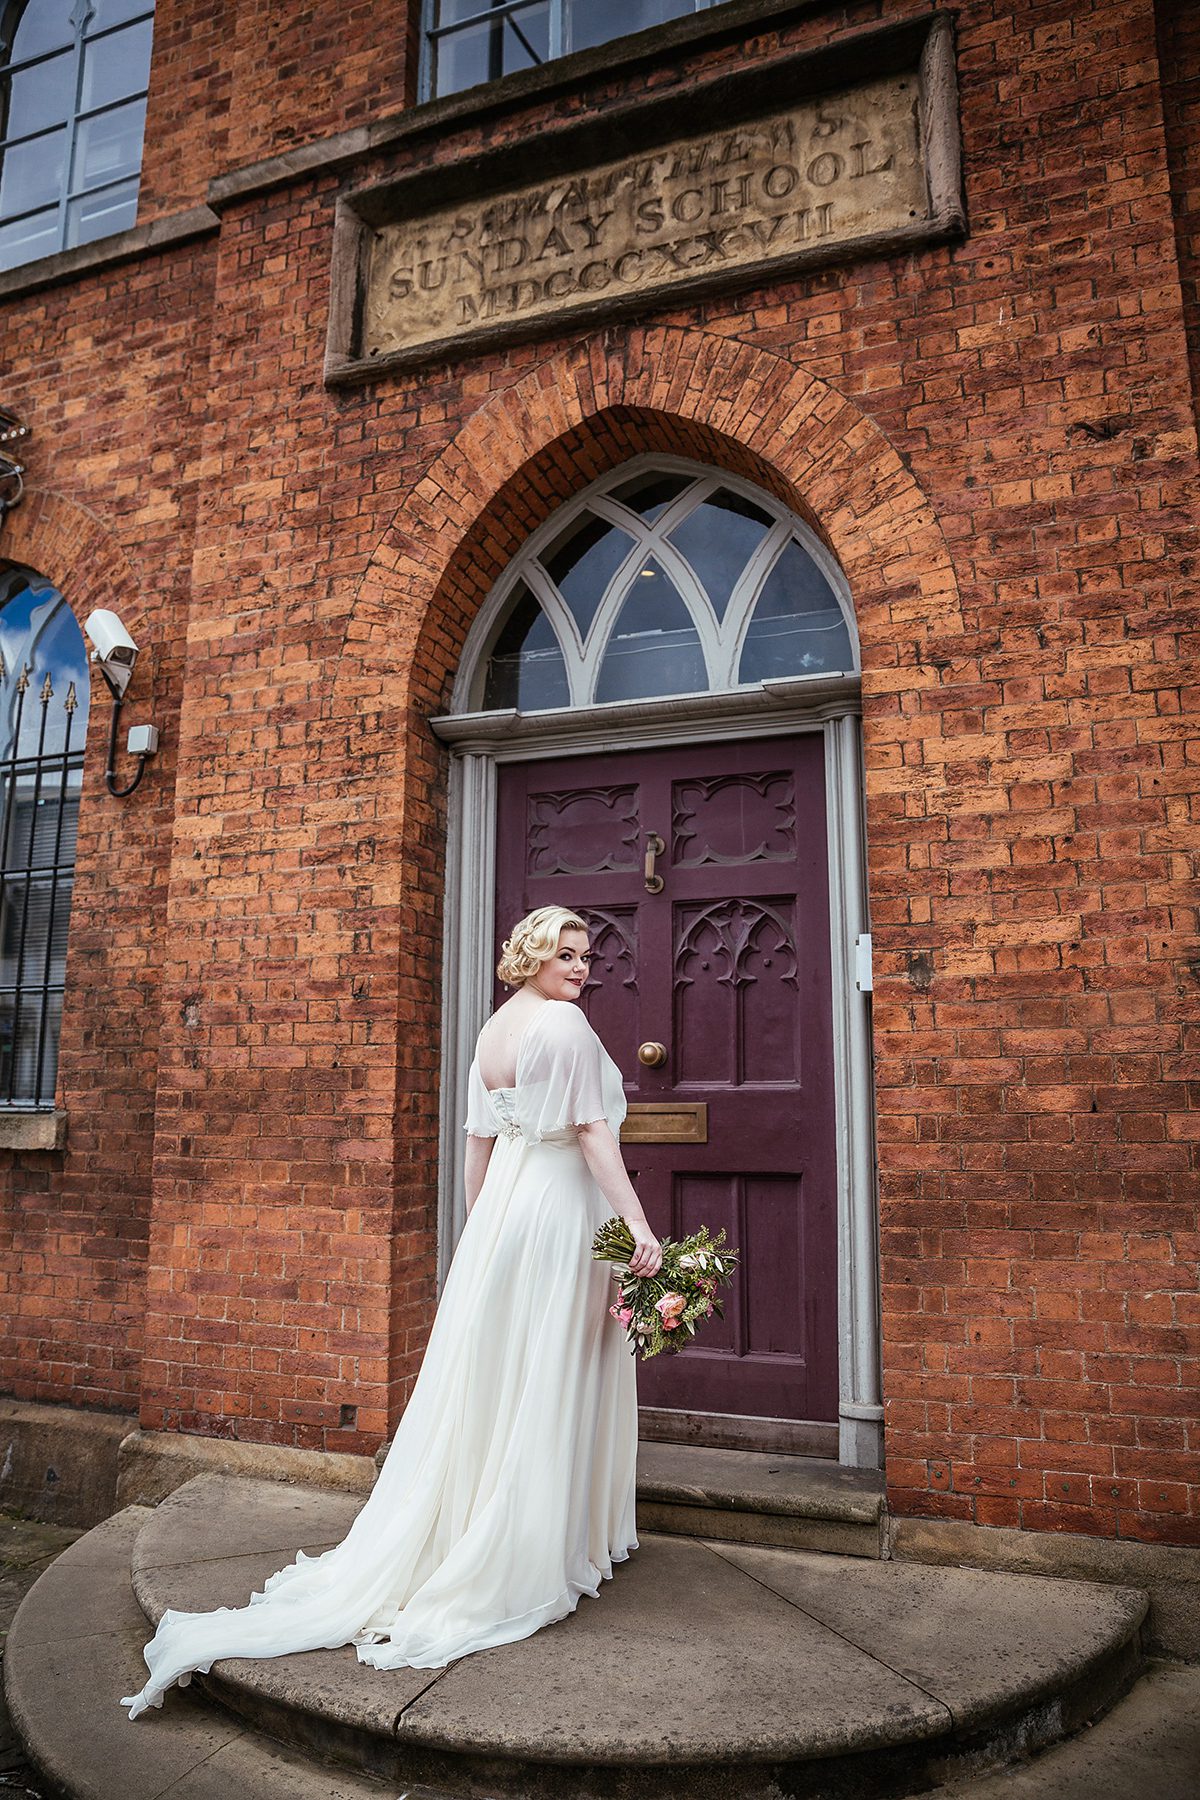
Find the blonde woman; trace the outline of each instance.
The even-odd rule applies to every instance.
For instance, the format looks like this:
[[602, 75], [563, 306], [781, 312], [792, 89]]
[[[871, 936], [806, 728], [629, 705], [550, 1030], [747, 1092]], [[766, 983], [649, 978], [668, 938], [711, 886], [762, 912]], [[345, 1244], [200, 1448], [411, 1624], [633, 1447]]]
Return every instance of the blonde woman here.
[[436, 1667], [475, 1651], [518, 1640], [571, 1612], [636, 1546], [634, 1519], [637, 1423], [635, 1369], [619, 1325], [608, 1315], [609, 1269], [590, 1260], [591, 1238], [613, 1210], [626, 1219], [635, 1239], [634, 1272], [655, 1274], [662, 1256], [621, 1160], [616, 1134], [626, 1111], [621, 1076], [576, 1004], [588, 975], [588, 937], [584, 922], [564, 908], [547, 906], [522, 919], [504, 945], [498, 976], [515, 990], [481, 1032], [468, 1095], [466, 1179], [467, 1223], [447, 1280], [421, 1372], [377, 1485], [342, 1545], [312, 1560], [301, 1554], [242, 1609], [202, 1614], [166, 1613], [145, 1653], [151, 1680], [125, 1702], [132, 1718], [160, 1703], [167, 1687], [227, 1656], [262, 1658], [354, 1642], [360, 1660], [377, 1668]]

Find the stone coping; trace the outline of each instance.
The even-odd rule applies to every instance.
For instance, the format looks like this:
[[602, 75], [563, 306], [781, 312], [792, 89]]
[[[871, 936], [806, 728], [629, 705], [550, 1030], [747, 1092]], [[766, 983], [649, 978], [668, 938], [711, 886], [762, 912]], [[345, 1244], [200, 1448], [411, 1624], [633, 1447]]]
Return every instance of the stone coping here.
[[[938, 1777], [1053, 1740], [1108, 1703], [1133, 1675], [1146, 1598], [1136, 1590], [650, 1535], [594, 1603], [584, 1599], [572, 1617], [519, 1643], [463, 1659], [446, 1670], [375, 1671], [358, 1664], [351, 1647], [261, 1661], [221, 1661], [206, 1680], [207, 1690], [254, 1726], [372, 1773], [460, 1788], [485, 1777], [499, 1793], [567, 1796], [635, 1792], [650, 1799], [685, 1790], [697, 1800], [762, 1792], [767, 1771], [787, 1791], [806, 1791], [794, 1771], [811, 1763], [845, 1781], [856, 1768], [882, 1779], [889, 1768]], [[301, 1548], [314, 1553], [341, 1539], [360, 1504], [352, 1495], [211, 1476], [195, 1479], [145, 1520], [131, 1553], [134, 1593], [152, 1622], [169, 1607], [189, 1611], [242, 1603]]]
[[35, 1151], [60, 1151], [65, 1149], [69, 1115], [63, 1111], [46, 1111], [0, 1112], [0, 1150]]

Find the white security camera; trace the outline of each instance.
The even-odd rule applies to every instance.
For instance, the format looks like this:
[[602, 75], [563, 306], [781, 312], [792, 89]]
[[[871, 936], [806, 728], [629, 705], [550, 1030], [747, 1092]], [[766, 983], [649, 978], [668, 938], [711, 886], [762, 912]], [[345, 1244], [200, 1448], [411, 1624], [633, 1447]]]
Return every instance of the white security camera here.
[[110, 610], [98, 609], [89, 614], [83, 629], [93, 645], [91, 660], [97, 664], [115, 698], [122, 699], [130, 680], [138, 654], [138, 648], [117, 615]]

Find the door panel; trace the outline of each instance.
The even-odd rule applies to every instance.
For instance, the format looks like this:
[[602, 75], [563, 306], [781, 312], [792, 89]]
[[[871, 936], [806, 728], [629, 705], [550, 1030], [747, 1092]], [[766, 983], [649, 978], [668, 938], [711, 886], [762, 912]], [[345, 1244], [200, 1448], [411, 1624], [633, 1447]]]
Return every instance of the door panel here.
[[[822, 738], [815, 734], [763, 742], [680, 747], [502, 766], [499, 779], [497, 945], [520, 916], [540, 905], [562, 903], [588, 919], [596, 958], [581, 1003], [623, 1072], [629, 1103], [706, 1103], [707, 1143], [630, 1143], [624, 1155], [655, 1230], [678, 1237], [705, 1223], [742, 1248], [742, 1265], [722, 1322], [712, 1320], [694, 1346], [639, 1367], [639, 1398], [652, 1407], [814, 1420], [836, 1419], [836, 1221], [827, 861]], [[643, 857], [651, 833], [667, 846], [655, 862], [662, 892], [647, 891]], [[649, 1070], [637, 1062], [637, 1045], [650, 1039], [669, 1046], [666, 1067]]]

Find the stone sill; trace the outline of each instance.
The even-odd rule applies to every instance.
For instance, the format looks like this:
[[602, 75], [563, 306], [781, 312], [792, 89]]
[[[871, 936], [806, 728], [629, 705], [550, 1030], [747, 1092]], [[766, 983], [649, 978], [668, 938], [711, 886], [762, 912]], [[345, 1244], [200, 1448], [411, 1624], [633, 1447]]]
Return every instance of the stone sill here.
[[205, 204], [97, 240], [86, 245], [56, 253], [0, 273], [0, 301], [34, 292], [74, 278], [82, 277], [172, 245], [219, 230], [219, 215]]
[[68, 1125], [68, 1113], [55, 1111], [34, 1113], [0, 1112], [0, 1150], [14, 1150], [59, 1151], [65, 1148]]
[[826, 0], [726, 0], [712, 9], [661, 25], [448, 96], [431, 100], [356, 128], [288, 150], [214, 178], [207, 187], [208, 203], [218, 210], [229, 203], [269, 192], [304, 177], [338, 172], [371, 153], [476, 122], [579, 87], [592, 79], [628, 77], [640, 67], [765, 28], [831, 10]]

